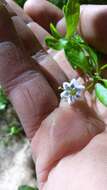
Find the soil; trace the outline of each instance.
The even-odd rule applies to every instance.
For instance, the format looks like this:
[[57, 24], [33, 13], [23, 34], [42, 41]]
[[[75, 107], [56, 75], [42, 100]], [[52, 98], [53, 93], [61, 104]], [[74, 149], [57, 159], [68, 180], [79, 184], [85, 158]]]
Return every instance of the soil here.
[[10, 135], [9, 132], [11, 126], [18, 126], [19, 128], [23, 128], [22, 127], [20, 123], [14, 110], [10, 104], [7, 109], [3, 112], [0, 113], [0, 190], [18, 190], [19, 186], [24, 185], [33, 186], [31, 187], [36, 187], [36, 179], [35, 170], [31, 154], [30, 144], [29, 143], [25, 136], [24, 132], [23, 131], [21, 132], [17, 135]]

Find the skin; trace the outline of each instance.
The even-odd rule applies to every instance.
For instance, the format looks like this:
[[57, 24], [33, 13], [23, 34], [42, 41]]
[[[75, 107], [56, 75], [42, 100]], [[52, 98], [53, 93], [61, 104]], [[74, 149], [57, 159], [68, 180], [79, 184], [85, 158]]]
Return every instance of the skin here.
[[[0, 82], [5, 89], [13, 105], [17, 112], [21, 122], [25, 130], [27, 136], [31, 142], [32, 154], [35, 163], [38, 181], [40, 190], [80, 190], [78, 189], [87, 190], [106, 190], [107, 184], [107, 144], [106, 121], [106, 114], [107, 110], [92, 99], [90, 95], [70, 106], [63, 102], [59, 102], [58, 92], [57, 88], [64, 82], [76, 75], [76, 73], [70, 76], [68, 67], [63, 58], [63, 54], [46, 53], [47, 48], [43, 42], [45, 37], [49, 31], [49, 25], [47, 24], [55, 18], [55, 23], [62, 17], [62, 13], [54, 6], [44, 0], [40, 2], [41, 1], [28, 0], [24, 7], [25, 11], [33, 18], [27, 17], [20, 8], [16, 6], [14, 2], [10, 0], [4, 1], [0, 4]], [[106, 53], [107, 29], [105, 27], [106, 24], [102, 15], [107, 14], [107, 6], [97, 6], [88, 7], [84, 6], [82, 10], [79, 29], [84, 38], [101, 51]], [[44, 5], [47, 12], [45, 18], [41, 16], [44, 9]], [[104, 41], [101, 40], [101, 30], [103, 34]], [[60, 24], [58, 22], [58, 28], [63, 31]], [[59, 61], [63, 63], [63, 67], [60, 67]], [[102, 24], [99, 29], [98, 24]], [[95, 20], [97, 24], [95, 26]], [[54, 54], [54, 60], [52, 57]], [[45, 28], [44, 30], [41, 26]]]

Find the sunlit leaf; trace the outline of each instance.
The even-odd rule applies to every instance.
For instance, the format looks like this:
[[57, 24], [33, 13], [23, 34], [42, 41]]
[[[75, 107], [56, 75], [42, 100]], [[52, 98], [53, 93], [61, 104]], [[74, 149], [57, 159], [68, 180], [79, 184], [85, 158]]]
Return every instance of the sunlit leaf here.
[[107, 88], [107, 79], [102, 79], [103, 82], [105, 87]]
[[76, 32], [78, 23], [79, 22], [80, 10], [80, 5], [78, 1], [79, 0], [68, 0], [67, 4], [64, 6], [64, 13], [66, 24], [66, 31], [67, 29], [66, 37], [67, 39], [71, 38], [72, 35]]
[[10, 127], [10, 129], [9, 134], [12, 135], [18, 135], [24, 130], [20, 127], [16, 126], [14, 126]]
[[98, 83], [95, 85], [95, 89], [96, 95], [100, 102], [106, 106], [107, 106], [107, 88], [105, 88], [102, 84]]
[[48, 37], [46, 37], [45, 41], [48, 47], [52, 48], [56, 50], [62, 50], [66, 44], [68, 42], [64, 39], [59, 39], [59, 40], [54, 38], [50, 36]]

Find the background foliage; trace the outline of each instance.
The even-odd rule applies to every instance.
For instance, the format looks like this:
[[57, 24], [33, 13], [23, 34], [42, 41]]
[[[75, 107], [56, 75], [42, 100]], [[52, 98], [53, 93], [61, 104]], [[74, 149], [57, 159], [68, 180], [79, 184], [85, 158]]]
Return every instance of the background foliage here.
[[[81, 4], [107, 4], [107, 0], [79, 0]], [[48, 0], [53, 3], [59, 7], [62, 8], [64, 4], [65, 4], [67, 0]], [[16, 1], [20, 6], [24, 6], [22, 5], [24, 4], [26, 0], [16, 0]]]
[[15, 0], [22, 8], [23, 6], [26, 1], [27, 0]]
[[[78, 1], [82, 4], [107, 4], [107, 0], [80, 0]], [[53, 3], [59, 7], [62, 8], [63, 6], [67, 1], [68, 0], [48, 0]]]

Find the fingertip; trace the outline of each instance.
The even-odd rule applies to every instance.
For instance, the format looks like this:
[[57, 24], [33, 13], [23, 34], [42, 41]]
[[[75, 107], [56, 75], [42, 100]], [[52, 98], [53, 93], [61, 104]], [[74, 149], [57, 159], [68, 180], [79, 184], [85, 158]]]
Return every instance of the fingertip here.
[[18, 39], [17, 36], [13, 23], [9, 14], [8, 11], [4, 5], [4, 3], [3, 5], [0, 1], [0, 42], [9, 41], [13, 41], [14, 43], [18, 43]]
[[[26, 14], [25, 14], [23, 10], [15, 1], [11, 0], [6, 0], [6, 1], [8, 5], [7, 7], [6, 7], [12, 16], [16, 15], [20, 16], [25, 23], [28, 23], [32, 21], [32, 19]], [[10, 9], [12, 10], [9, 10]]]
[[55, 23], [59, 22], [57, 21], [62, 18], [63, 14], [61, 10], [54, 5], [47, 1], [31, 0], [27, 0], [24, 6], [24, 10], [27, 14], [31, 16], [32, 19], [48, 31], [50, 31], [50, 28], [49, 27], [51, 22]]
[[24, 7], [23, 7], [25, 12], [28, 13], [29, 13], [30, 9], [31, 9], [31, 5], [30, 1], [27, 0], [24, 5]]
[[62, 19], [58, 21], [57, 26], [58, 31], [64, 36], [66, 32], [66, 30], [65, 19], [63, 17]]
[[79, 27], [79, 31], [83, 38], [90, 44], [99, 51], [104, 52], [102, 53], [107, 53], [107, 36], [106, 38], [107, 30], [107, 26], [106, 22], [107, 16], [107, 5], [86, 5], [88, 6], [83, 6], [82, 8], [80, 20]]

